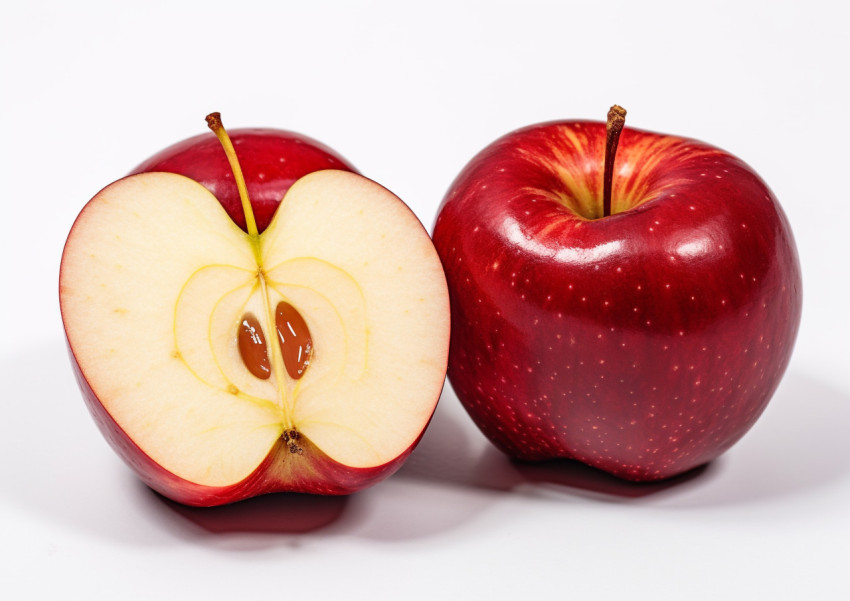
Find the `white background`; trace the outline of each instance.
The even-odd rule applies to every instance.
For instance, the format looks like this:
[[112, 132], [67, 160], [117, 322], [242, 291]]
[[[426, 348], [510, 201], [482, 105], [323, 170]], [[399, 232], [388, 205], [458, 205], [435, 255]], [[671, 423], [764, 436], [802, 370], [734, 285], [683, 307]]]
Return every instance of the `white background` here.
[[[5, 3], [0, 12], [0, 139], [2, 274], [0, 473], [0, 597], [8, 599], [152, 598], [281, 599], [536, 599], [846, 599], [850, 593], [850, 358], [847, 314], [850, 199], [847, 165], [848, 56], [846, 4], [837, 2], [452, 2], [146, 2]], [[101, 439], [77, 391], [65, 353], [57, 296], [58, 265], [64, 240], [79, 209], [97, 191], [164, 146], [205, 130], [204, 114], [221, 110], [227, 127], [264, 126], [294, 129], [323, 141], [408, 202], [429, 229], [447, 186], [468, 159], [490, 141], [516, 127], [557, 118], [601, 118], [613, 102], [627, 107], [631, 126], [700, 138], [731, 151], [750, 163], [774, 189], [794, 227], [803, 267], [805, 308], [796, 351], [783, 384], [763, 417], [738, 445], [699, 474], [671, 484], [633, 487], [575, 466], [529, 469], [510, 463], [482, 438], [447, 387], [431, 428], [407, 465], [392, 479], [350, 498], [268, 497], [224, 509], [190, 510], [166, 502], [143, 487]]]

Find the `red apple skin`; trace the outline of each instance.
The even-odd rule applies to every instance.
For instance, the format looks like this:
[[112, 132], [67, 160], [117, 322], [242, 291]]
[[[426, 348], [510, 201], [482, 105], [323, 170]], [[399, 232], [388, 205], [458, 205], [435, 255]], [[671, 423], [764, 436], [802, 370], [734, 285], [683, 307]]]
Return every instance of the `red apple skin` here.
[[[559, 199], [583, 196], [601, 203], [605, 124], [593, 122], [556, 122], [527, 127], [499, 139], [476, 156], [457, 177], [442, 202], [432, 237], [444, 265], [450, 291], [452, 328], [448, 375], [456, 394], [480, 429], [505, 453], [522, 460], [573, 458], [625, 479], [643, 482], [671, 477], [711, 461], [741, 438], [764, 410], [789, 363], [801, 316], [801, 273], [789, 222], [770, 189], [746, 164], [726, 152], [697, 141], [625, 128], [615, 162], [612, 216], [596, 219], [580, 217]], [[618, 201], [634, 208], [617, 213]]]
[[[266, 229], [285, 193], [296, 180], [311, 172], [328, 169], [358, 172], [355, 168], [336, 152], [316, 140], [290, 131], [275, 129], [253, 128], [228, 131], [240, 162], [259, 233]], [[181, 141], [159, 152], [136, 167], [130, 174], [158, 171], [170, 172], [186, 176], [202, 184], [218, 199], [229, 215], [242, 229], [246, 230], [245, 217], [232, 171], [221, 144], [211, 131]]]
[[184, 479], [165, 469], [148, 456], [124, 431], [104, 407], [85, 378], [70, 346], [69, 353], [74, 374], [86, 404], [98, 428], [113, 449], [147, 486], [168, 498], [185, 505], [204, 507], [223, 505], [269, 493], [292, 492], [327, 495], [347, 495], [369, 487], [389, 477], [400, 468], [421, 439], [423, 432], [411, 446], [390, 462], [370, 468], [352, 468], [336, 462], [307, 441], [298, 441], [304, 453], [293, 453], [280, 441], [261, 464], [245, 479], [230, 486], [218, 487], [205, 486]]

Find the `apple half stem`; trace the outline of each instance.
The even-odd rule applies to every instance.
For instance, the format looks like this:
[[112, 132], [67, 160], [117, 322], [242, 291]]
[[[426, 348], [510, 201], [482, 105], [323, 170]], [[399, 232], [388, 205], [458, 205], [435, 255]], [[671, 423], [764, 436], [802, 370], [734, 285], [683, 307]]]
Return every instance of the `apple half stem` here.
[[233, 144], [223, 125], [220, 112], [213, 112], [206, 116], [206, 120], [209, 127], [218, 138], [224, 150], [234, 176], [246, 221], [246, 225], [258, 266], [262, 266], [259, 239], [259, 234], [255, 218], [248, 194], [247, 187]]
[[611, 216], [611, 202], [613, 179], [613, 168], [619, 140], [625, 122], [626, 110], [618, 105], [613, 105], [610, 109], [607, 115], [606, 132], [606, 145], [604, 163], [603, 188], [603, 217]]
[[[260, 238], [243, 173], [231, 140], [221, 120], [220, 112], [214, 112], [206, 116], [207, 124], [220, 141], [233, 173], [239, 194], [246, 222], [248, 236], [258, 268], [257, 274], [260, 291], [265, 312], [266, 332], [276, 332], [274, 312], [268, 290], [268, 285], [263, 268]], [[277, 344], [271, 343], [269, 347], [272, 370], [278, 383], [279, 403], [284, 431], [295, 430], [285, 392], [285, 368], [282, 356]], [[275, 336], [266, 337], [271, 341]]]

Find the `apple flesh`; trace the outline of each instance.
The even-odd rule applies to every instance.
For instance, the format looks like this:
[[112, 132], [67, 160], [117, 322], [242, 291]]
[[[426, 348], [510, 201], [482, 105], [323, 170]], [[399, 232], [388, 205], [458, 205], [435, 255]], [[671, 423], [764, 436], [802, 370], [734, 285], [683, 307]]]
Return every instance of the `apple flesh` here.
[[349, 494], [387, 477], [399, 467], [420, 438], [436, 406], [444, 380], [448, 350], [449, 312], [445, 276], [428, 234], [406, 205], [384, 188], [354, 173], [329, 169], [300, 177], [289, 189], [265, 232], [245, 233], [208, 189], [187, 177], [171, 173], [144, 173], [127, 177], [105, 188], [86, 205], [72, 228], [63, 253], [60, 275], [60, 304], [72, 361], [85, 400], [107, 440], [150, 487], [175, 501], [192, 505], [217, 505], [269, 492], [286, 491], [329, 494]]
[[[245, 128], [230, 130], [228, 133], [237, 152], [259, 232], [266, 229], [286, 192], [296, 180], [311, 172], [328, 169], [358, 172], [349, 162], [329, 147], [300, 133], [270, 128]], [[232, 219], [245, 231], [246, 226], [244, 213], [232, 170], [217, 138], [212, 132], [206, 132], [179, 142], [160, 151], [133, 169], [130, 174], [150, 172], [170, 172], [184, 175], [203, 185], [217, 198]]]
[[603, 212], [603, 157], [607, 148], [605, 123], [567, 121], [535, 125], [509, 134], [484, 149], [462, 171], [449, 190], [438, 213], [433, 238], [444, 265], [451, 295], [452, 333], [448, 375], [455, 392], [480, 429], [504, 452], [523, 460], [573, 458], [626, 479], [644, 481], [670, 477], [711, 461], [740, 439], [764, 410], [789, 362], [801, 315], [801, 273], [790, 226], [774, 195], [752, 169], [728, 153], [698, 141], [626, 128], [622, 133], [614, 167], [610, 216]]

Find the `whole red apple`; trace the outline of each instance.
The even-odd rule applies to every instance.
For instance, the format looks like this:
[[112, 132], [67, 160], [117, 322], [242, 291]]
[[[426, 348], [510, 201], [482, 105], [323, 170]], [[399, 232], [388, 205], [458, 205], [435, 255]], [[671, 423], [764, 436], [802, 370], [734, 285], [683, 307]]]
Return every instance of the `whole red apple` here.
[[[452, 326], [448, 375], [456, 394], [478, 426], [504, 452], [523, 460], [573, 458], [629, 480], [646, 481], [670, 477], [713, 460], [741, 438], [764, 410], [789, 362], [801, 315], [801, 273], [790, 226], [773, 193], [750, 167], [725, 151], [695, 140], [625, 128], [616, 144], [616, 118], [613, 129], [601, 122], [561, 121], [526, 127], [500, 138], [475, 156], [451, 185], [436, 219], [433, 238], [444, 266], [450, 291]], [[603, 171], [607, 163], [611, 172], [607, 212]]]
[[[357, 172], [355, 168], [335, 151], [321, 143], [302, 134], [280, 129], [264, 128], [230, 129], [229, 135], [238, 154], [259, 233], [266, 229], [285, 193], [296, 180], [312, 172], [329, 169]], [[233, 173], [219, 142], [214, 134], [208, 132], [187, 139], [167, 147], [146, 160], [132, 170], [131, 174], [150, 172], [169, 172], [184, 175], [202, 184], [217, 198], [229, 215], [242, 229], [246, 229], [245, 218]]]
[[216, 113], [207, 118], [214, 133], [173, 146], [137, 168], [137, 173], [108, 185], [84, 207], [70, 231], [62, 257], [59, 286], [60, 305], [74, 373], [92, 415], [109, 443], [151, 488], [176, 501], [191, 505], [218, 505], [270, 492], [285, 491], [344, 495], [376, 483], [399, 468], [420, 439], [438, 401], [445, 378], [449, 331], [448, 293], [441, 264], [425, 228], [405, 204], [388, 190], [354, 172], [338, 155], [300, 136], [272, 130], [245, 130], [228, 137]]

